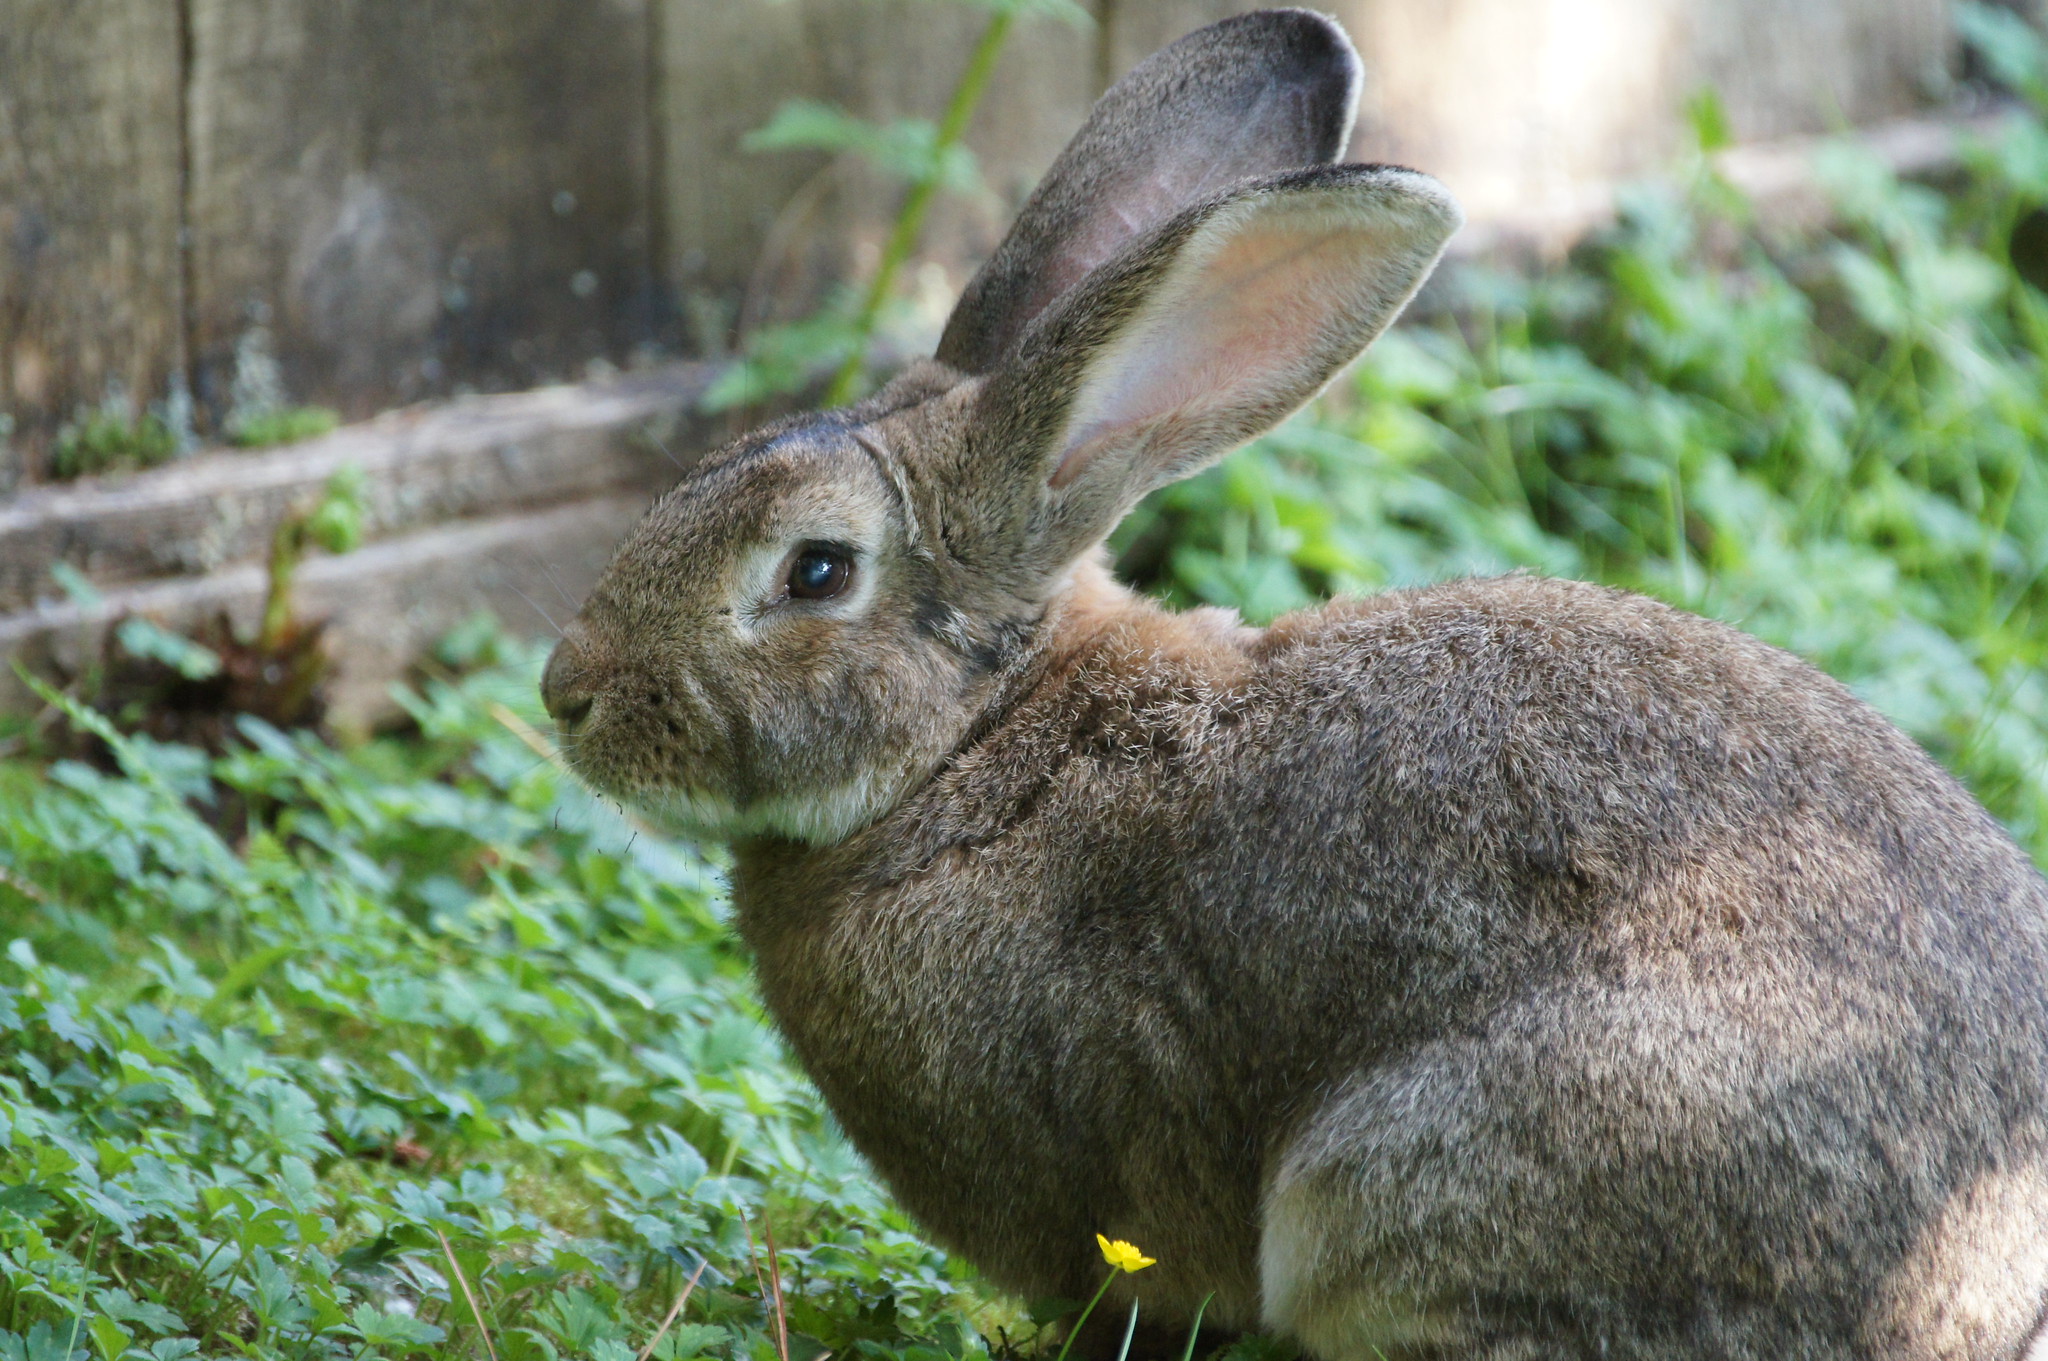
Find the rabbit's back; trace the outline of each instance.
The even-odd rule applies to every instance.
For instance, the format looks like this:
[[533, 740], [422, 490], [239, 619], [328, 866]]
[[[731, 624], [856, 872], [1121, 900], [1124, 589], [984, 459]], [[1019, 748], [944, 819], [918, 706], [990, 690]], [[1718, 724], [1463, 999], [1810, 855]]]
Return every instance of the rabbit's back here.
[[770, 1003], [852, 1133], [918, 1216], [1010, 1286], [1045, 1295], [1082, 1287], [1090, 1231], [1124, 1232], [1160, 1256], [1148, 1293], [1169, 1310], [1218, 1287], [1226, 1320], [1283, 1324], [1328, 1356], [1539, 1335], [1640, 1353], [1741, 1350], [1770, 1336], [1934, 1354], [1920, 1296], [1943, 1301], [1962, 1356], [2025, 1326], [2048, 1277], [2021, 1249], [2048, 1231], [2041, 1198], [2048, 1053], [2048, 894], [2004, 833], [1912, 743], [1812, 667], [1725, 628], [1616, 591], [1520, 576], [1391, 594], [1284, 620], [1262, 635], [1159, 614], [1133, 601], [923, 793], [876, 827], [828, 851], [757, 847], [740, 856], [739, 899]]
[[[1828, 952], [1893, 957], [1908, 943], [1945, 958], [1952, 928], [1991, 921], [2004, 943], [2038, 967], [2043, 927], [2040, 878], [1995, 821], [1909, 738], [1812, 666], [1737, 631], [1623, 591], [1517, 575], [1397, 593], [1282, 620], [1251, 649], [1263, 711], [1243, 743], [1277, 771], [1218, 783], [1241, 797], [1228, 816], [1300, 842], [1303, 817], [1333, 835], [1324, 852], [1357, 858], [1378, 889], [1436, 903], [1414, 926], [1570, 941], [1574, 968], [1590, 965], [1585, 949], [1617, 948], [1630, 960], [1664, 947], [1695, 955], [1824, 941]], [[2007, 910], [2013, 895], [2037, 904], [2031, 912]], [[1473, 914], [1482, 907], [1507, 919], [1492, 926]]]

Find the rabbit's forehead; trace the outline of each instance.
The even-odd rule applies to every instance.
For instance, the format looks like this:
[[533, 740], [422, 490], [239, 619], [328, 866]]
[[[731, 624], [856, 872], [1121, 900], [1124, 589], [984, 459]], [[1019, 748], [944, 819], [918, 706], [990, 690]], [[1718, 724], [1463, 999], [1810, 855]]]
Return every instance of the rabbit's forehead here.
[[709, 612], [770, 590], [792, 551], [805, 542], [839, 543], [863, 553], [882, 551], [892, 537], [896, 496], [869, 454], [850, 441], [837, 449], [816, 437], [782, 440], [716, 454], [663, 498], [622, 545], [591, 600], [596, 612], [610, 618], [615, 604], [628, 615], [659, 607], [662, 611]]
[[729, 449], [708, 463], [672, 493], [668, 508], [700, 536], [735, 547], [807, 532], [820, 533], [838, 524], [841, 534], [871, 526], [887, 514], [892, 493], [859, 441], [844, 428], [790, 431], [768, 441]]

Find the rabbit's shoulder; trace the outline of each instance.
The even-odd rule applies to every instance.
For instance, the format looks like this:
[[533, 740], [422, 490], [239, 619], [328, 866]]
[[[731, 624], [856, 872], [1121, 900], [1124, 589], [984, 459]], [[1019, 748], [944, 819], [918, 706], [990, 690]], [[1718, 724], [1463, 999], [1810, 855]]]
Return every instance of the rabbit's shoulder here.
[[924, 792], [883, 836], [894, 841], [909, 829], [984, 842], [1029, 814], [1138, 835], [1156, 818], [1185, 824], [1187, 808], [1263, 808], [1287, 827], [1336, 826], [1386, 817], [1411, 830], [1534, 825], [1650, 845], [1698, 822], [1777, 818], [1792, 808], [1839, 804], [1845, 814], [1873, 801], [1934, 800], [1943, 815], [1984, 820], [1965, 794], [1910, 741], [1838, 683], [1798, 658], [1731, 628], [1630, 592], [1521, 574], [1382, 593], [1285, 616], [1263, 631], [1241, 627], [1221, 611], [1172, 614], [1089, 577], [1069, 613], [1088, 641]]
[[1563, 699], [1582, 689], [1595, 702], [1612, 696], [1611, 686], [1641, 687], [1657, 693], [1734, 700], [1759, 687], [1817, 689], [1836, 701], [1848, 693], [1806, 663], [1745, 633], [1633, 592], [1583, 582], [1519, 574], [1460, 580], [1336, 602], [1281, 618], [1261, 634], [1248, 653], [1272, 684], [1354, 692], [1369, 682], [1414, 697], [1500, 681], [1522, 703], [1541, 697]]
[[1261, 702], [1240, 749], [1210, 770], [1231, 817], [1269, 816], [1274, 833], [1308, 827], [1341, 860], [1343, 843], [1372, 846], [1367, 858], [1404, 861], [1404, 872], [1521, 893], [1547, 883], [1577, 902], [1587, 893], [1640, 901], [1647, 885], [1690, 875], [1732, 897], [1755, 897], [1758, 883], [1792, 874], [1825, 881], [1863, 902], [1945, 899], [1961, 878], [2039, 898], [2040, 880], [1997, 823], [1922, 749], [1842, 685], [1799, 658], [1734, 629], [1630, 592], [1516, 574], [1346, 601], [1276, 622], [1248, 653]]
[[1638, 767], [1769, 765], [1778, 756], [1805, 764], [1932, 768], [1918, 749], [1840, 684], [1801, 659], [1735, 629], [1633, 593], [1585, 583], [1519, 575], [1454, 582], [1338, 603], [1278, 620], [1248, 651], [1248, 660], [1277, 720], [1307, 729], [1386, 725], [1377, 737], [1392, 750], [1411, 749], [1470, 772], [1504, 758], [1538, 766], [1591, 762], [1602, 776], [1619, 777]]

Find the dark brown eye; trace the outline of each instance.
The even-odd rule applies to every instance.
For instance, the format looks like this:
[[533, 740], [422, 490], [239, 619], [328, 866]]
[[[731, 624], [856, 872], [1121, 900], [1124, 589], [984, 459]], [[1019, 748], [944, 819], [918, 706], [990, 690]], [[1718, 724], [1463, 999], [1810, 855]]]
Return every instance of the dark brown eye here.
[[794, 599], [816, 600], [829, 599], [841, 593], [850, 579], [852, 564], [847, 554], [833, 549], [815, 548], [801, 552], [792, 565], [787, 584], [788, 595]]

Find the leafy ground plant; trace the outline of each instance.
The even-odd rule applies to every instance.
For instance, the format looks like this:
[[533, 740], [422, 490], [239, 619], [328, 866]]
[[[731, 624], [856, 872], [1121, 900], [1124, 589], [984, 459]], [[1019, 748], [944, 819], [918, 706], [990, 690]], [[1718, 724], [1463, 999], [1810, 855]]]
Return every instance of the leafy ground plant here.
[[[532, 728], [534, 658], [510, 668], [407, 695], [418, 732], [346, 752], [245, 719], [240, 747], [223, 759], [119, 733], [99, 715], [52, 696], [115, 753], [116, 773], [72, 763], [5, 769], [0, 816], [0, 1049], [0, 1357], [20, 1361], [234, 1354], [263, 1357], [464, 1356], [625, 1361], [641, 1353], [693, 1275], [697, 1289], [650, 1354], [664, 1361], [859, 1352], [934, 1360], [982, 1350], [951, 1302], [962, 1276], [880, 1197], [760, 1020], [705, 861], [637, 831], [561, 777]], [[763, 1298], [783, 1296], [781, 1342]]]
[[[141, 615], [127, 615], [108, 633], [97, 661], [69, 679], [68, 689], [127, 730], [216, 751], [235, 740], [234, 717], [250, 713], [279, 726], [317, 726], [325, 715], [324, 682], [330, 666], [324, 638], [325, 620], [304, 615], [296, 602], [296, 582], [305, 559], [316, 547], [335, 554], [350, 551], [360, 542], [366, 505], [362, 470], [352, 465], [335, 472], [318, 494], [286, 509], [273, 530], [266, 571], [267, 589], [256, 629], [241, 629], [225, 610], [181, 633]], [[69, 564], [58, 563], [51, 575], [76, 605], [99, 608], [104, 597]], [[58, 727], [53, 748], [74, 755], [99, 752], [103, 745], [90, 731]], [[51, 708], [30, 725], [45, 728], [62, 714]]]
[[236, 423], [230, 433], [231, 442], [242, 447], [256, 448], [297, 442], [328, 434], [339, 426], [339, 415], [331, 409], [317, 406], [289, 406], [254, 414]]
[[171, 459], [177, 452], [177, 438], [168, 425], [155, 414], [132, 415], [115, 403], [62, 428], [52, 449], [49, 473], [54, 480], [65, 480], [123, 469], [152, 467]]

